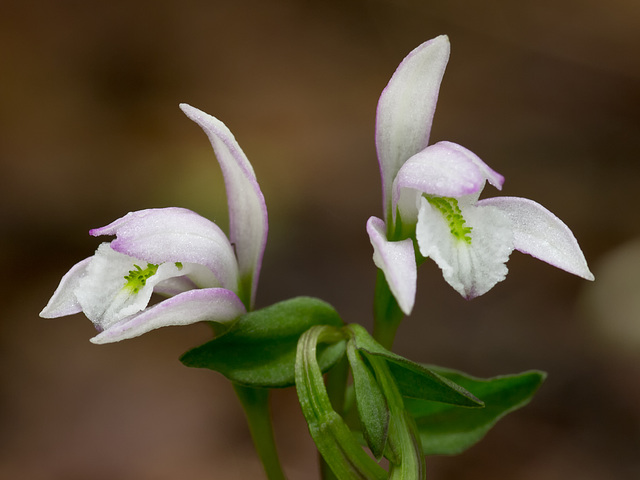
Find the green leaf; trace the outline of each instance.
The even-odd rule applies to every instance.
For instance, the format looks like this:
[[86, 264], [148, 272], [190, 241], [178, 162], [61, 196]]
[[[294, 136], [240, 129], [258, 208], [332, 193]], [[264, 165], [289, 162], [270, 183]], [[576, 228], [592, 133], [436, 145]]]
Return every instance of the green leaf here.
[[411, 361], [389, 351], [376, 342], [362, 326], [355, 324], [351, 324], [347, 327], [352, 333], [357, 349], [368, 355], [383, 357], [388, 363], [390, 369], [403, 396], [469, 407], [482, 407], [483, 402], [459, 385], [424, 366]]
[[384, 396], [374, 374], [355, 347], [352, 341], [347, 346], [347, 353], [353, 377], [357, 408], [365, 439], [374, 456], [378, 460], [382, 457], [387, 439], [389, 424], [389, 410]]
[[389, 364], [385, 358], [378, 356], [373, 356], [369, 359], [378, 382], [389, 407], [390, 414], [388, 440], [384, 455], [389, 461], [389, 480], [424, 480], [426, 476], [425, 460], [418, 431], [414, 421], [405, 408], [403, 399], [395, 380], [389, 369]]
[[529, 371], [517, 375], [501, 376], [488, 379], [478, 379], [456, 371], [430, 366], [429, 369], [465, 388], [484, 401], [485, 407], [481, 409], [463, 407], [405, 397], [405, 405], [415, 419], [419, 430], [425, 454], [429, 455], [438, 454], [451, 455], [458, 454], [476, 443], [505, 415], [527, 404], [546, 377], [545, 373], [538, 371]]
[[310, 433], [320, 453], [336, 477], [341, 480], [387, 480], [387, 472], [381, 467], [365, 452], [340, 415], [335, 412], [327, 393], [316, 357], [318, 343], [344, 338], [344, 331], [328, 326], [314, 326], [304, 333], [298, 342], [295, 372], [296, 376], [296, 389], [302, 411], [307, 422]]
[[[330, 325], [341, 328], [343, 322], [331, 305], [318, 299], [307, 297], [296, 297], [243, 315], [221, 336], [185, 353], [180, 359], [183, 364], [189, 367], [212, 369], [221, 373], [235, 383], [253, 387], [286, 387], [295, 384], [295, 366], [296, 348], [299, 337], [313, 325]], [[326, 371], [344, 355], [345, 341], [322, 345], [318, 349], [318, 362], [322, 370]]]

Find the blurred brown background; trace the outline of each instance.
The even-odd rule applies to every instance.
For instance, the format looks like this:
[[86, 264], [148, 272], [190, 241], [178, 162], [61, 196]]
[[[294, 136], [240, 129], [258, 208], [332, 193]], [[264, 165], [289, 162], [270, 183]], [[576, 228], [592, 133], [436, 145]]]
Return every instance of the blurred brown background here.
[[[640, 3], [636, 0], [488, 0], [483, 2], [399, 0], [125, 1], [4, 1], [0, 7], [0, 110], [2, 314], [0, 324], [0, 479], [234, 479], [263, 478], [229, 382], [215, 373], [183, 368], [176, 357], [209, 336], [205, 326], [167, 328], [120, 344], [97, 346], [88, 343], [94, 328], [82, 315], [55, 320], [37, 318], [63, 273], [99, 245], [86, 232], [136, 209], [175, 205], [193, 209], [226, 226], [226, 207], [221, 175], [205, 135], [178, 110], [178, 102], [188, 102], [222, 119], [230, 127], [255, 167], [269, 207], [271, 230], [258, 296], [260, 306], [300, 294], [316, 295], [334, 304], [347, 321], [369, 325], [375, 271], [364, 226], [368, 216], [381, 213], [380, 187], [372, 137], [377, 98], [400, 60], [421, 42], [447, 32], [452, 48], [431, 138], [464, 144], [507, 178], [503, 194], [534, 198], [560, 216], [575, 232], [598, 280], [594, 285], [514, 252], [508, 280], [483, 297], [466, 303], [444, 281], [431, 263], [421, 267], [418, 306], [399, 332], [395, 350], [415, 360], [441, 364], [484, 377], [536, 368], [548, 371], [549, 378], [530, 406], [506, 418], [478, 445], [459, 457], [429, 459], [430, 479], [640, 479], [640, 226], [637, 214], [640, 142]], [[277, 392], [274, 415], [284, 463], [292, 479], [316, 479], [316, 458], [292, 390]]]

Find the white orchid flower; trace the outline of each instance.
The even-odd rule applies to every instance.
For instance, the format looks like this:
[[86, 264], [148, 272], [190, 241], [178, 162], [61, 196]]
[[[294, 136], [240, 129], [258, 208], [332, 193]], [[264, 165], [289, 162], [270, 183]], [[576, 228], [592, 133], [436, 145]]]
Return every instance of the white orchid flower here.
[[[135, 337], [154, 329], [172, 325], [184, 325], [202, 321], [228, 322], [234, 320], [252, 307], [268, 230], [266, 205], [251, 165], [228, 129], [221, 121], [183, 103], [182, 110], [204, 129], [210, 139], [224, 175], [230, 214], [231, 242], [216, 224], [191, 211], [181, 208], [150, 209], [132, 212], [104, 227], [89, 231], [92, 236], [116, 235], [112, 242], [101, 244], [94, 255], [76, 264], [62, 279], [51, 299], [40, 315], [46, 319], [83, 312], [101, 332], [90, 340], [94, 343], [107, 343]], [[149, 306], [153, 292], [168, 298]]]
[[384, 273], [390, 289], [404, 314], [410, 314], [415, 301], [417, 268], [413, 239], [417, 241], [420, 254], [433, 259], [442, 270], [445, 280], [464, 297], [469, 299], [484, 294], [505, 277], [507, 272], [506, 262], [514, 249], [529, 254], [552, 265], [589, 280], [593, 278], [580, 247], [568, 227], [547, 209], [530, 200], [514, 197], [501, 197], [477, 200], [486, 182], [501, 190], [504, 179], [469, 150], [452, 142], [428, 143], [441, 81], [449, 58], [450, 47], [447, 36], [440, 36], [417, 47], [401, 63], [382, 93], [378, 105], [376, 127], [376, 144], [383, 186], [384, 220], [374, 217], [369, 218], [367, 228], [374, 251], [374, 262]]

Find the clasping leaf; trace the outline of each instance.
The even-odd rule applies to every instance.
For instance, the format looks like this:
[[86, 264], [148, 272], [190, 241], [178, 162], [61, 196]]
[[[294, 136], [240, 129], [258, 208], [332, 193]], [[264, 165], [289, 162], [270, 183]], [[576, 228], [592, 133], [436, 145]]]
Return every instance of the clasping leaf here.
[[[180, 359], [185, 366], [199, 368], [207, 368], [220, 372], [235, 383], [253, 387], [285, 387], [294, 385], [294, 375], [297, 343], [302, 333], [315, 325], [328, 325], [340, 327], [344, 324], [338, 314], [329, 304], [318, 299], [307, 297], [296, 297], [243, 315], [221, 336], [187, 352]], [[323, 345], [318, 348], [318, 364], [324, 372], [344, 355], [344, 341], [328, 345]]]
[[381, 467], [363, 450], [354, 434], [350, 430], [342, 418], [333, 408], [326, 389], [316, 355], [319, 343], [340, 341], [346, 337], [344, 331], [330, 326], [316, 326], [311, 328], [301, 336], [298, 344], [295, 373], [298, 398], [311, 435], [320, 453], [336, 477], [341, 480], [383, 480], [387, 479], [387, 472]]

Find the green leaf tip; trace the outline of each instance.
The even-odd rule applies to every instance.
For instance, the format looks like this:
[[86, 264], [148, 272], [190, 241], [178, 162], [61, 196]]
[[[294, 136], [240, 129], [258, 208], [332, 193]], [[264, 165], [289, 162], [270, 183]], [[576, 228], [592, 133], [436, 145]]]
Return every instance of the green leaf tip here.
[[389, 427], [390, 414], [386, 399], [373, 371], [363, 355], [355, 348], [353, 342], [348, 342], [347, 347], [347, 354], [352, 373], [358, 413], [362, 427], [364, 437], [372, 453], [378, 461], [382, 458], [386, 445]]
[[405, 405], [415, 419], [419, 430], [425, 454], [454, 455], [460, 453], [481, 440], [492, 427], [504, 416], [526, 405], [538, 389], [546, 377], [545, 372], [529, 371], [514, 375], [499, 376], [487, 379], [480, 379], [457, 371], [429, 365], [429, 369], [465, 388], [485, 401], [485, 407], [481, 409], [472, 409], [430, 401], [409, 398], [405, 398]]

